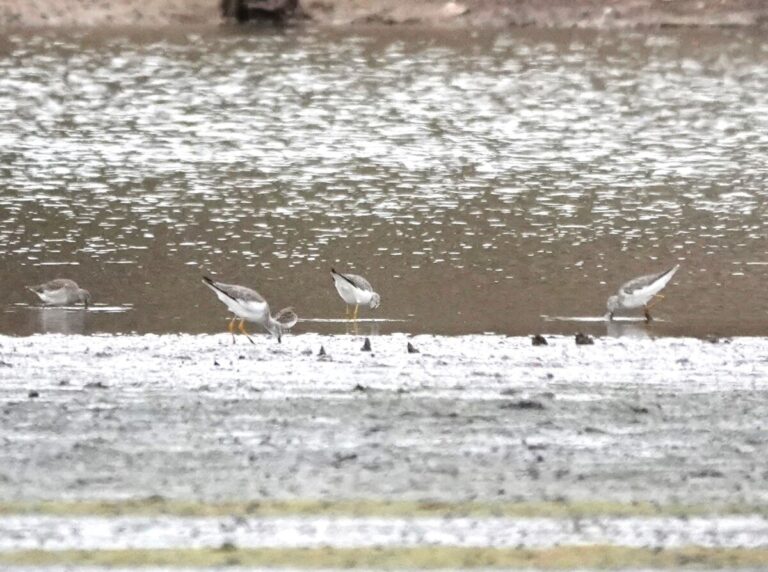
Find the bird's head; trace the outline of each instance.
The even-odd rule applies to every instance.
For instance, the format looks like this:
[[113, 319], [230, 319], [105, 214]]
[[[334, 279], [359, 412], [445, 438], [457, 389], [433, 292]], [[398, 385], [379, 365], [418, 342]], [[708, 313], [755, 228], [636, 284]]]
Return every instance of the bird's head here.
[[84, 303], [85, 308], [88, 308], [91, 303], [91, 297], [90, 292], [86, 290], [81, 288], [78, 292], [78, 298], [80, 302]]

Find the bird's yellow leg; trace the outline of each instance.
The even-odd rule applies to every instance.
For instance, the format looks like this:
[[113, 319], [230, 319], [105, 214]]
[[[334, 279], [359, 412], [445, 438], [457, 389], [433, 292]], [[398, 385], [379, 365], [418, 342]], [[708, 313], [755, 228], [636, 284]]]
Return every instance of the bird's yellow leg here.
[[350, 316], [350, 310], [349, 306], [345, 304], [345, 319], [348, 320], [349, 320]]
[[241, 318], [240, 322], [239, 327], [240, 332], [243, 333], [252, 344], [256, 344], [255, 343], [249, 335], [244, 326], [245, 320]]
[[234, 344], [235, 342], [235, 332], [234, 334], [235, 326], [236, 316], [233, 316], [229, 323], [228, 330], [231, 335], [232, 333], [232, 340]]
[[645, 306], [648, 308], [650, 308], [654, 306], [660, 301], [665, 298], [664, 296], [660, 294], [656, 294], [650, 303]]
[[357, 321], [358, 317], [359, 304], [356, 304], [355, 307], [353, 318], [354, 321]]

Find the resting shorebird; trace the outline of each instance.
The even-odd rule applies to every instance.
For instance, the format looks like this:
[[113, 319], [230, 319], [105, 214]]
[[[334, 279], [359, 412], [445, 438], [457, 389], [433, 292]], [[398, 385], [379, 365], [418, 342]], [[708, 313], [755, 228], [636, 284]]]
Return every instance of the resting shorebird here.
[[88, 291], [79, 287], [77, 283], [69, 279], [55, 279], [48, 282], [38, 285], [26, 287], [31, 291], [37, 295], [46, 305], [61, 306], [74, 304], [82, 301], [86, 309], [91, 301], [91, 296]]
[[610, 296], [607, 301], [608, 319], [612, 320], [615, 312], [622, 309], [633, 309], [643, 307], [646, 321], [650, 322], [652, 318], [649, 309], [656, 303], [648, 304], [653, 298], [660, 299], [664, 297], [658, 294], [667, 284], [679, 268], [679, 264], [659, 274], [644, 275], [633, 279], [621, 285], [617, 295]]
[[244, 324], [246, 320], [259, 324], [263, 327], [280, 342], [283, 333], [293, 327], [299, 319], [291, 307], [279, 311], [273, 318], [271, 314], [267, 301], [255, 290], [245, 287], [217, 282], [207, 277], [203, 277], [203, 281], [231, 311], [235, 314], [229, 324], [229, 332], [234, 336], [235, 320], [240, 317], [239, 331], [245, 335], [251, 343], [255, 343], [250, 337], [245, 329]]
[[[346, 304], [355, 306], [352, 319], [357, 320], [359, 305], [363, 304], [367, 304], [372, 308], [377, 308], [380, 304], [380, 295], [373, 291], [371, 284], [364, 278], [358, 275], [337, 273], [332, 267], [331, 272], [332, 278], [337, 291]], [[347, 305], [345, 315], [349, 319], [349, 308]]]

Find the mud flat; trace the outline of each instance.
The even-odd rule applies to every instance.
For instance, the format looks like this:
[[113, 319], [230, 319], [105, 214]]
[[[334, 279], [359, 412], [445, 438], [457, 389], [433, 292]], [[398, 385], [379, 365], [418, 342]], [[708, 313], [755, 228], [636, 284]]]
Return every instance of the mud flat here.
[[[445, 337], [392, 335], [372, 338], [372, 352], [361, 351], [362, 337], [307, 334], [285, 338], [282, 344], [257, 335], [255, 346], [240, 338], [235, 346], [227, 335], [90, 337], [51, 335], [0, 338], [0, 389], [3, 446], [0, 450], [0, 500], [13, 501], [161, 498], [219, 502], [288, 499], [366, 499], [467, 501], [613, 501], [623, 503], [762, 505], [768, 501], [764, 480], [768, 465], [763, 455], [768, 414], [768, 340], [742, 337], [715, 343], [691, 338], [648, 340], [599, 338], [593, 346], [576, 346], [571, 337], [551, 337], [549, 346], [533, 347], [529, 339], [494, 336]], [[408, 340], [421, 352], [407, 354]], [[329, 355], [317, 356], [321, 345]]]
[[[255, 345], [223, 335], [64, 336], [0, 337], [0, 415], [3, 443], [0, 453], [0, 564], [31, 571], [52, 565], [77, 567], [186, 566], [379, 567], [674, 568], [692, 564], [725, 569], [768, 564], [765, 420], [768, 413], [768, 341], [760, 337], [723, 340], [598, 338], [592, 346], [577, 346], [571, 337], [550, 337], [548, 346], [532, 346], [529, 338], [494, 336], [374, 336], [368, 353], [360, 336], [307, 334], [285, 337], [282, 344], [258, 335]], [[419, 353], [407, 353], [408, 341]]]
[[711, 548], [768, 548], [768, 518], [757, 516], [675, 518], [597, 517], [584, 519], [443, 517], [439, 518], [335, 517], [316, 516], [263, 518], [259, 517], [76, 517], [25, 515], [0, 518], [0, 552], [12, 550], [106, 550], [215, 549], [227, 544], [247, 549], [264, 548], [411, 548], [426, 545], [436, 547], [476, 547], [550, 549], [563, 545], [618, 545], [634, 548], [678, 549], [688, 546]]
[[171, 515], [137, 516], [50, 516], [42, 514], [0, 516], [0, 563], [28, 571], [66, 563], [66, 570], [94, 570], [93, 566], [125, 567], [155, 565], [178, 569], [244, 565], [268, 567], [315, 568], [461, 568], [517, 567], [550, 569], [659, 568], [694, 566], [723, 569], [741, 569], [768, 564], [767, 519], [761, 515], [711, 515], [703, 517], [562, 517], [558, 518], [524, 517], [511, 518], [451, 516], [394, 518], [390, 517], [309, 515], [273, 517], [252, 516], [198, 517]]

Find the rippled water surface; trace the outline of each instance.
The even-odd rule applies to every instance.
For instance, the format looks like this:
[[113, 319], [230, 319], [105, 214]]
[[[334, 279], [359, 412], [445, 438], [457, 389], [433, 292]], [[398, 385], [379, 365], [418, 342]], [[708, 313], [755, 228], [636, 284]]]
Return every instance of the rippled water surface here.
[[[225, 327], [226, 310], [200, 282], [201, 273], [257, 288], [275, 309], [292, 304], [302, 318], [341, 318], [345, 309], [327, 274], [331, 266], [365, 275], [383, 297], [380, 309], [360, 311], [363, 316], [408, 321], [360, 325], [360, 331], [462, 333], [490, 331], [513, 334], [584, 329], [605, 333], [604, 324], [542, 318], [602, 315], [606, 298], [627, 278], [682, 264], [657, 311], [651, 334], [763, 334], [768, 332], [768, 252], [765, 199], [768, 183], [768, 38], [732, 31], [597, 34], [585, 32], [531, 31], [473, 35], [390, 29], [358, 33], [221, 29], [192, 31], [13, 33], [0, 41], [0, 332], [24, 334], [40, 331], [111, 332], [213, 332]], [[91, 290], [95, 302], [119, 311], [83, 312], [29, 308], [37, 303], [23, 285], [68, 276]], [[344, 332], [343, 323], [301, 322], [298, 331]]]

